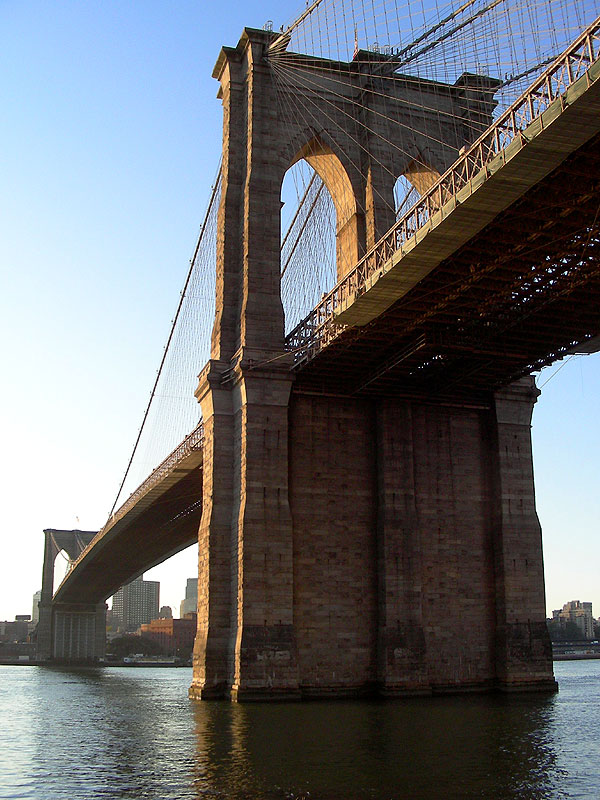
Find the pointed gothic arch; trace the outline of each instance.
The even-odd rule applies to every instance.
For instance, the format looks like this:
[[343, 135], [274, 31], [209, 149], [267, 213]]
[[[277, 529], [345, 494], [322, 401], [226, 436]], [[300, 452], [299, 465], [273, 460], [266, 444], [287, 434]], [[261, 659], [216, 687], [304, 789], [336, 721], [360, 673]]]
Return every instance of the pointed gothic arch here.
[[296, 154], [292, 160], [292, 165], [301, 159], [305, 160], [314, 170], [324, 183], [333, 201], [336, 211], [336, 263], [338, 280], [344, 277], [358, 261], [364, 249], [364, 215], [348, 172], [340, 157], [324, 141], [317, 137], [312, 137]]

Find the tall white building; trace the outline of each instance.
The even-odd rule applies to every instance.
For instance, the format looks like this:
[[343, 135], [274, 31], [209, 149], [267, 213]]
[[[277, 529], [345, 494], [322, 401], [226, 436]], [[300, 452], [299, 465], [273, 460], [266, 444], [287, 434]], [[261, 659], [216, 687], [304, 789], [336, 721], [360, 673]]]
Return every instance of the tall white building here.
[[185, 599], [180, 602], [180, 618], [184, 618], [187, 613], [197, 613], [197, 592], [198, 578], [188, 578], [186, 584], [186, 590]]
[[39, 623], [39, 603], [41, 599], [41, 590], [38, 590], [33, 596], [31, 621], [33, 625]]
[[159, 609], [159, 599], [160, 583], [156, 581], [145, 581], [142, 575], [130, 583], [120, 588], [113, 597], [112, 606], [113, 621], [120, 628], [126, 631], [136, 631], [140, 625], [149, 623], [154, 619], [158, 619]]

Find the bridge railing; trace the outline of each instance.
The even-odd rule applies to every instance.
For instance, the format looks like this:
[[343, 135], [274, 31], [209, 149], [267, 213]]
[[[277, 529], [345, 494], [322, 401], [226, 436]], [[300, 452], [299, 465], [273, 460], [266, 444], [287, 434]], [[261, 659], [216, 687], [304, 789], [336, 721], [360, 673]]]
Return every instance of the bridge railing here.
[[365, 255], [349, 273], [326, 295], [306, 318], [286, 336], [286, 348], [295, 353], [295, 364], [309, 359], [344, 331], [345, 325], [335, 323], [335, 312], [365, 291], [367, 281], [376, 274], [384, 274], [393, 255], [433, 219], [436, 213], [514, 141], [523, 137], [523, 132], [558, 98], [587, 71], [600, 55], [600, 17], [594, 21], [464, 153]]
[[201, 421], [198, 426], [169, 454], [149, 476], [129, 497], [109, 519], [105, 527], [126, 514], [138, 501], [144, 495], [155, 485], [161, 482], [164, 477], [181, 461], [192, 452], [202, 448], [204, 440], [204, 429]]
[[201, 421], [196, 428], [156, 467], [148, 477], [109, 518], [104, 526], [93, 538], [87, 546], [72, 564], [69, 573], [77, 566], [89, 548], [93, 547], [95, 543], [103, 537], [107, 530], [128, 513], [149, 490], [159, 483], [185, 458], [193, 452], [203, 448], [204, 432], [203, 424]]

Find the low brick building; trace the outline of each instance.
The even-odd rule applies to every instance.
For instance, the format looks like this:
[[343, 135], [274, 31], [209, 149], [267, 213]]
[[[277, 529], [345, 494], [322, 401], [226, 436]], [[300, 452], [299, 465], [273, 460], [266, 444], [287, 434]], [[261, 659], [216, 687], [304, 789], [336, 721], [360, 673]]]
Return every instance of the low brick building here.
[[174, 655], [191, 653], [196, 632], [196, 614], [188, 614], [184, 619], [165, 618], [152, 620], [150, 623], [141, 625], [139, 633], [157, 642], [165, 654]]

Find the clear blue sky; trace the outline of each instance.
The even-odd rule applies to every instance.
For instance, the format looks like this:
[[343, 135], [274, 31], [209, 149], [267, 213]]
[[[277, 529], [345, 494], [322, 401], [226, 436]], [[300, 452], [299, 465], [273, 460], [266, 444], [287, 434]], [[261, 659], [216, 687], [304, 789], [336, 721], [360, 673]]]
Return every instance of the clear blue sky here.
[[[220, 153], [221, 110], [211, 73], [221, 45], [235, 45], [244, 26], [260, 27], [271, 18], [276, 28], [291, 21], [305, 4], [274, 2], [215, 3], [100, 0], [45, 2], [0, 0], [0, 57], [2, 98], [0, 228], [2, 377], [1, 409], [3, 521], [0, 564], [0, 620], [31, 611], [31, 596], [40, 585], [44, 527], [98, 529], [107, 517], [139, 426], [204, 211]], [[571, 360], [545, 387], [534, 416], [534, 446], [539, 512], [544, 531], [548, 608], [558, 607], [570, 599], [591, 600], [600, 616], [598, 581], [600, 502], [596, 476], [600, 437], [597, 415], [600, 380], [600, 356]], [[147, 575], [162, 581], [161, 602], [178, 608], [187, 578], [196, 572], [194, 548]]]

